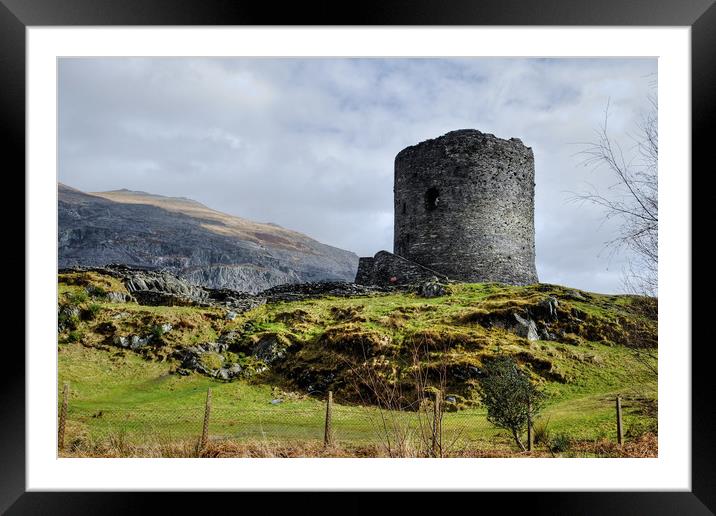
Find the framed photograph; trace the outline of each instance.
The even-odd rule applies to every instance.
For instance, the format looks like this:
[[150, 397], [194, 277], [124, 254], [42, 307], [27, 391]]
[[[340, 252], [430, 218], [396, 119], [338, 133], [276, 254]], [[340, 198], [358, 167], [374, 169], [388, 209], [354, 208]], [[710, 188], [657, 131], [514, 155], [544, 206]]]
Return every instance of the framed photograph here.
[[601, 5], [520, 1], [362, 5], [353, 19], [326, 7], [301, 6], [278, 12], [252, 5], [83, 2], [2, 1], [3, 102], [9, 152], [26, 175], [25, 356], [17, 349], [4, 406], [2, 509], [10, 514], [62, 510], [129, 510], [140, 491], [506, 491], [538, 513], [708, 514], [715, 509], [712, 381], [702, 341], [692, 338], [691, 273], [692, 169], [705, 166], [713, 105], [716, 9], [709, 1]]

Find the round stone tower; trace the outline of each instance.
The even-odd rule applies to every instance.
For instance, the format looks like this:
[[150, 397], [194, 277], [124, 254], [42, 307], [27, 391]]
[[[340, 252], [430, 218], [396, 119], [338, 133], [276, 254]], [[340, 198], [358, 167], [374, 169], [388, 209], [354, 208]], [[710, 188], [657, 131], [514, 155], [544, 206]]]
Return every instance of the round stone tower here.
[[442, 136], [405, 148], [395, 157], [394, 196], [394, 253], [456, 280], [471, 282], [498, 282], [521, 285], [536, 283], [534, 232], [534, 158], [532, 150], [517, 139], [504, 140], [477, 130], [465, 129], [450, 132]]

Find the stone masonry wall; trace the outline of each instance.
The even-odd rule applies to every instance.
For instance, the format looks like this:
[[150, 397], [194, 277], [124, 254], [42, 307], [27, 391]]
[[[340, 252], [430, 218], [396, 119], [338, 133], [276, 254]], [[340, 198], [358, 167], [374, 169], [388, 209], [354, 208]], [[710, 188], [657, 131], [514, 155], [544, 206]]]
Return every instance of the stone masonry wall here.
[[434, 277], [440, 280], [448, 280], [445, 276], [438, 272], [429, 269], [387, 251], [380, 251], [372, 258], [361, 258], [359, 269], [355, 282], [362, 285], [376, 285], [380, 286], [416, 284], [430, 279]]
[[394, 253], [458, 281], [483, 282], [493, 281], [514, 284], [530, 284], [538, 282], [535, 265], [534, 226], [534, 159], [532, 150], [516, 138], [506, 140], [475, 130], [468, 129], [455, 131], [404, 149], [395, 157], [394, 208], [395, 212]]
[[357, 272], [356, 277], [354, 283], [361, 285], [373, 285], [373, 279], [374, 257], [360, 257], [359, 260]]

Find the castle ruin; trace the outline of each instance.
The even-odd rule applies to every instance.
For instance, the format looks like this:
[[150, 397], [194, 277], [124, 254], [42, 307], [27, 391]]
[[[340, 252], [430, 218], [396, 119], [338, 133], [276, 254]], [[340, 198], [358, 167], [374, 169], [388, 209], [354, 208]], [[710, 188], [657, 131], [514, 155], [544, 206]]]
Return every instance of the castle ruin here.
[[472, 129], [463, 129], [403, 149], [395, 158], [394, 181], [394, 254], [383, 250], [374, 257], [360, 258], [356, 284], [406, 284], [432, 277], [468, 282], [496, 282], [519, 285], [536, 283], [534, 231], [534, 158], [532, 150], [516, 138], [506, 140]]

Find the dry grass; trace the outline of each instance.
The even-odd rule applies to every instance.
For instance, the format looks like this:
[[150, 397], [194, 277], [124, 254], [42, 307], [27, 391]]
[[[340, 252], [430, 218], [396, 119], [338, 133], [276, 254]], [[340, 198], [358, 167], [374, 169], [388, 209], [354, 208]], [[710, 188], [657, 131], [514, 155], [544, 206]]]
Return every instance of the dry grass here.
[[257, 439], [238, 442], [229, 440], [210, 441], [203, 449], [198, 450], [196, 440], [146, 442], [141, 444], [128, 442], [121, 434], [114, 434], [102, 439], [94, 440], [84, 435], [73, 440], [58, 456], [62, 457], [85, 458], [180, 458], [295, 458], [318, 457], [378, 457], [385, 456], [377, 446], [368, 445], [360, 446], [335, 445], [328, 448], [318, 441], [290, 442]]
[[658, 437], [653, 433], [647, 433], [630, 440], [625, 441], [621, 447], [616, 442], [605, 439], [601, 439], [594, 441], [587, 441], [575, 442], [571, 447], [572, 452], [578, 455], [583, 455], [601, 457], [630, 458], [654, 458], [658, 457]]
[[[114, 458], [119, 457], [166, 458], [189, 457], [212, 458], [348, 458], [391, 457], [382, 445], [351, 445], [339, 443], [329, 447], [318, 441], [296, 441], [292, 442], [261, 439], [240, 441], [224, 440], [210, 441], [204, 449], [197, 451], [197, 442], [193, 440], [148, 442], [139, 444], [129, 442], [119, 432], [100, 440], [93, 440], [84, 435], [77, 437], [60, 453], [60, 457], [89, 458]], [[618, 458], [654, 458], [658, 456], [658, 440], [656, 434], [648, 433], [624, 443], [621, 447], [615, 442], [604, 439], [593, 441], [573, 441], [568, 452], [561, 457]], [[548, 458], [553, 456], [549, 451], [539, 448], [528, 453], [507, 449], [476, 449], [468, 447], [457, 447], [444, 455], [450, 458]], [[400, 454], [398, 458], [426, 457], [415, 448]]]
[[127, 441], [123, 434], [119, 433], [110, 435], [103, 439], [94, 439], [83, 437], [73, 440], [59, 453], [59, 457], [92, 458], [176, 458], [197, 457], [197, 441], [191, 440], [160, 441], [138, 444]]
[[315, 458], [326, 458], [330, 457], [337, 458], [374, 457], [384, 456], [376, 446], [350, 446], [336, 445], [328, 447], [319, 442], [297, 442], [293, 443], [275, 442], [264, 440], [244, 441], [246, 442], [224, 441], [211, 442], [201, 454], [202, 458], [304, 458], [308, 457]]

